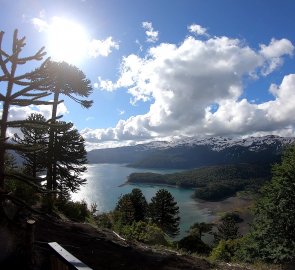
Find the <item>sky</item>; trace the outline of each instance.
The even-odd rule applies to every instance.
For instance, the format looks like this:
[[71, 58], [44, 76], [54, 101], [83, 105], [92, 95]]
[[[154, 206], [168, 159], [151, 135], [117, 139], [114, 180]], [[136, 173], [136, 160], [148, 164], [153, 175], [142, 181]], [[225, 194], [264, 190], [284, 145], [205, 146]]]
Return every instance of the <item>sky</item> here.
[[[55, 61], [66, 61], [82, 70], [91, 81], [93, 92], [90, 97], [94, 102], [90, 109], [85, 109], [65, 97], [65, 103], [59, 106], [59, 113], [63, 115], [63, 120], [73, 122], [86, 141], [87, 149], [128, 145], [155, 140], [170, 140], [188, 136], [204, 137], [221, 136], [237, 137], [260, 136], [271, 134], [283, 136], [295, 136], [295, 65], [294, 57], [295, 35], [295, 1], [291, 0], [276, 1], [272, 0], [118, 0], [61, 0], [57, 1], [17, 0], [12, 1], [0, 0], [0, 30], [4, 31], [3, 49], [9, 50], [14, 29], [18, 28], [20, 36], [26, 36], [26, 45], [22, 55], [34, 54], [40, 47], [45, 46], [48, 55]], [[10, 119], [21, 119], [36, 111], [49, 118], [50, 114], [50, 106], [10, 107]], [[30, 70], [39, 63], [30, 64], [20, 68]], [[1, 87], [1, 94], [6, 89]]]

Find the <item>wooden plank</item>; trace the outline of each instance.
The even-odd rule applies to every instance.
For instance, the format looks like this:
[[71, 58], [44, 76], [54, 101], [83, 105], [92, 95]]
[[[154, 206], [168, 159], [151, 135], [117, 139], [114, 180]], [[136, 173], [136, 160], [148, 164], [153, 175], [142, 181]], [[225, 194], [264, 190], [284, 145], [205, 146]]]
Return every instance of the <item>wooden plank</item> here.
[[[74, 256], [56, 242], [51, 242], [47, 244], [50, 246], [50, 247], [55, 253], [63, 262], [68, 268], [68, 269], [87, 270], [93, 270]], [[65, 268], [59, 268], [62, 269], [67, 269]]]

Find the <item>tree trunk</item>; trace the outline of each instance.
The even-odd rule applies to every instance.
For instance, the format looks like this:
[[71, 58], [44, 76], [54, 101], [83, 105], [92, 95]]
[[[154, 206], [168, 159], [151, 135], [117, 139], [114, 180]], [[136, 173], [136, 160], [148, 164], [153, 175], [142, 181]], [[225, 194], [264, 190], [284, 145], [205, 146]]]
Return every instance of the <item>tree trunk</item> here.
[[[54, 185], [54, 181], [56, 181], [56, 176], [53, 175], [53, 169], [55, 161], [55, 150], [56, 152], [55, 145], [55, 132], [54, 127], [50, 127], [49, 136], [49, 140], [48, 155], [49, 155], [48, 159], [47, 178], [47, 189], [52, 190]], [[52, 118], [51, 124], [55, 124], [56, 120], [57, 110], [58, 101], [59, 97], [59, 92], [57, 89], [54, 94], [54, 102], [52, 108], [52, 113], [51, 120]]]
[[13, 60], [17, 59], [18, 54], [17, 54], [12, 61], [12, 63], [10, 77], [8, 82], [6, 96], [4, 101], [3, 102], [3, 106], [2, 117], [0, 135], [0, 193], [4, 191], [5, 177], [4, 173], [5, 169], [5, 155], [6, 149], [5, 145], [6, 137], [7, 125], [9, 110], [9, 99], [11, 95], [14, 82], [14, 78], [16, 69], [16, 64]]

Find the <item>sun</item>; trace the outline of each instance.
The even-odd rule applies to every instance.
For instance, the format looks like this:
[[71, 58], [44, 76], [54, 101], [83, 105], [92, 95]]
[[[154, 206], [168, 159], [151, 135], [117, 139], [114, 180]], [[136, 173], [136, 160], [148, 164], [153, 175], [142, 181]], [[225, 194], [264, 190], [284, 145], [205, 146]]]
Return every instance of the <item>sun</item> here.
[[77, 64], [87, 57], [88, 42], [88, 38], [87, 33], [83, 27], [79, 24], [73, 21], [64, 18], [54, 17], [48, 29], [48, 52], [50, 57], [55, 61], [65, 61], [71, 64]]

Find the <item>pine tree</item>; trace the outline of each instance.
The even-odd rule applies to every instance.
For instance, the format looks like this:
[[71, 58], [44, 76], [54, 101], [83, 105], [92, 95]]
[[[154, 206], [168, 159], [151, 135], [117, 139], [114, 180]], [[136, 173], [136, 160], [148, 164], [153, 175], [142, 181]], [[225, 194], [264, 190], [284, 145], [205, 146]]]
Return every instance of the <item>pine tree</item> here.
[[122, 225], [129, 225], [133, 223], [135, 219], [135, 210], [132, 201], [130, 192], [129, 194], [126, 194], [120, 197], [115, 208], [115, 216], [116, 222], [119, 222], [121, 226]]
[[295, 220], [295, 147], [294, 145], [285, 150], [283, 155], [281, 164], [278, 164], [273, 167], [273, 176], [271, 182], [267, 184], [262, 190], [260, 199], [257, 201], [254, 212], [255, 216], [249, 237], [253, 245], [251, 249], [251, 257], [256, 256], [261, 260], [276, 262], [295, 262], [295, 228], [294, 224]]
[[177, 202], [175, 202], [173, 197], [170, 192], [164, 189], [160, 189], [152, 199], [149, 205], [149, 209], [151, 221], [154, 223], [170, 236], [176, 236], [179, 232], [179, 224], [180, 220], [179, 213], [179, 207], [177, 206]]
[[32, 150], [27, 152], [18, 152], [24, 160], [25, 172], [35, 178], [38, 174], [46, 169], [46, 161], [48, 140], [48, 136], [49, 128], [46, 124], [46, 120], [44, 116], [36, 113], [33, 113], [26, 119], [32, 123], [29, 125], [25, 125], [20, 128], [22, 135], [22, 139], [18, 134], [14, 134], [14, 138], [13, 138], [15, 142], [21, 145], [27, 146], [31, 146]]
[[148, 205], [146, 200], [140, 189], [136, 188], [135, 188], [131, 191], [131, 195], [130, 198], [132, 202], [134, 209], [134, 218], [136, 222], [145, 220], [147, 216]]

